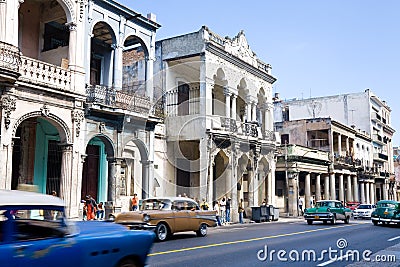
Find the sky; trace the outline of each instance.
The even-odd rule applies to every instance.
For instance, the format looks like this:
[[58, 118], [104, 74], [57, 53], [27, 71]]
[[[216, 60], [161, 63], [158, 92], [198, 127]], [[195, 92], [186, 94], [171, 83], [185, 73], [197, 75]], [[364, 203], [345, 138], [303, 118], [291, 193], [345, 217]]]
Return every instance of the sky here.
[[204, 25], [208, 26], [212, 31], [223, 37], [228, 36], [232, 38], [243, 30], [250, 46], [260, 60], [272, 65], [272, 74], [278, 79], [274, 84], [273, 93], [278, 92], [282, 99], [305, 98], [361, 92], [368, 88], [382, 100], [386, 101], [391, 109], [391, 127], [398, 131], [394, 134], [393, 146], [400, 146], [400, 24], [400, 1], [394, 0], [375, 1], [369, 0], [337, 0], [333, 1], [311, 0], [249, 0], [245, 1], [209, 0], [194, 1], [182, 0], [117, 0], [122, 4], [143, 15], [154, 13], [162, 26], [157, 32], [157, 40], [197, 31]]

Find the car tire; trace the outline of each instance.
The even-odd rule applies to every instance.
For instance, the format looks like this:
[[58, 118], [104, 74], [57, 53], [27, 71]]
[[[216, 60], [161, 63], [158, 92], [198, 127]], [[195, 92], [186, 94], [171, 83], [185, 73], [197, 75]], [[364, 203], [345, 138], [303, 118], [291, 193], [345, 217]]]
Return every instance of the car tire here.
[[199, 230], [196, 231], [197, 236], [200, 237], [205, 237], [207, 234], [207, 229], [208, 231], [207, 225], [203, 223], [203, 224], [200, 225]]
[[345, 224], [349, 224], [350, 219], [349, 215], [348, 217], [347, 215], [344, 221]]
[[122, 261], [118, 264], [118, 267], [137, 267], [141, 266], [136, 260], [132, 259], [126, 259]]
[[313, 223], [313, 221], [311, 220], [307, 220], [307, 224], [310, 225], [314, 224]]
[[332, 225], [336, 224], [336, 216], [334, 215], [331, 221], [331, 223]]
[[327, 221], [325, 220], [324, 219], [323, 224], [327, 224]]
[[155, 232], [156, 236], [156, 240], [162, 242], [167, 240], [170, 235], [169, 233], [170, 233], [168, 226], [164, 223], [159, 223], [156, 227]]
[[378, 225], [378, 221], [372, 221], [373, 225], [376, 226]]

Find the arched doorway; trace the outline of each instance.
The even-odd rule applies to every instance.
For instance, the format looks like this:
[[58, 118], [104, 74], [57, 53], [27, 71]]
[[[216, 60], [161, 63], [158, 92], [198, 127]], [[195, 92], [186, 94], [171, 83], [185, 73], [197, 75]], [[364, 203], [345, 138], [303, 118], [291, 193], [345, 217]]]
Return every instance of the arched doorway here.
[[231, 179], [231, 177], [227, 177], [227, 174], [226, 170], [228, 166], [229, 160], [225, 153], [221, 150], [217, 154], [214, 159], [213, 178], [213, 199], [215, 200], [225, 196], [225, 194], [231, 189], [226, 187], [227, 182], [226, 181], [227, 179]]
[[32, 117], [24, 120], [18, 125], [15, 131], [12, 159], [11, 189], [15, 190], [24, 185], [32, 185], [36, 187], [36, 191], [47, 194], [49, 194], [54, 190], [60, 197], [60, 187], [61, 171], [62, 155], [61, 142], [64, 138], [60, 134], [59, 130], [56, 126], [54, 122], [43, 117]]
[[113, 159], [114, 157], [113, 149], [109, 140], [103, 136], [96, 136], [91, 139], [88, 143], [86, 147], [86, 155], [85, 160], [83, 166], [82, 178], [81, 195], [81, 199], [84, 199], [88, 195], [92, 196], [96, 201], [100, 202], [104, 202], [109, 200], [108, 194], [109, 189], [108, 172], [109, 174], [108, 160], [109, 158]]

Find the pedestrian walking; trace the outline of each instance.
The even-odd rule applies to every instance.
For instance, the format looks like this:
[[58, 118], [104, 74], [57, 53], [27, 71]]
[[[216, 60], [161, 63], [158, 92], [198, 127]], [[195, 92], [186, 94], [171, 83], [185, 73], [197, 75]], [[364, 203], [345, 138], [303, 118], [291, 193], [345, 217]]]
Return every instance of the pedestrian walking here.
[[96, 211], [97, 219], [99, 220], [103, 220], [104, 218], [104, 209], [103, 202], [100, 202], [97, 206], [97, 213]]
[[303, 214], [303, 209], [304, 199], [300, 197], [299, 198], [298, 202], [299, 210], [299, 216], [302, 216]]
[[223, 224], [225, 223], [226, 215], [226, 200], [224, 196], [220, 201], [219, 204], [220, 208], [220, 212], [221, 222]]
[[239, 223], [241, 224], [245, 223], [243, 221], [244, 208], [243, 203], [243, 199], [240, 199], [238, 210], [239, 214]]
[[132, 206], [130, 207], [132, 207], [132, 211], [134, 211], [138, 210], [138, 198], [136, 193], [135, 192], [131, 201]]
[[220, 209], [218, 201], [214, 201], [213, 204], [213, 210], [217, 212], [216, 213], [217, 225], [219, 226], [223, 225], [221, 224], [220, 215]]
[[231, 199], [229, 196], [226, 202], [226, 222], [230, 222], [231, 220], [230, 221], [231, 207]]
[[208, 210], [209, 208], [208, 204], [205, 199], [204, 197], [200, 206], [201, 210]]

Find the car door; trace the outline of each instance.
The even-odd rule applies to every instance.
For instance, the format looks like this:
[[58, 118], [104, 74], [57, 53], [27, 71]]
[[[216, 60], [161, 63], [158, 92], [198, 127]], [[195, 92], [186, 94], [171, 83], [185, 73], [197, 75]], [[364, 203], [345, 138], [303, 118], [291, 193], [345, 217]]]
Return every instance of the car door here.
[[184, 231], [188, 231], [192, 229], [192, 220], [193, 216], [191, 216], [192, 211], [190, 211], [190, 207], [187, 201], [179, 200], [174, 202], [176, 207], [177, 207], [175, 211], [175, 232]]
[[342, 220], [340, 219], [345, 219], [345, 217], [344, 206], [339, 202], [335, 202], [335, 206], [334, 211], [336, 215], [336, 219]]
[[75, 236], [66, 237], [64, 233], [68, 233], [67, 227], [57, 223], [42, 221], [29, 222], [29, 220], [22, 221], [15, 221], [14, 233], [14, 237], [13, 241], [10, 245], [15, 266], [48, 266], [52, 265], [60, 267], [79, 266], [82, 253], [78, 247]]

